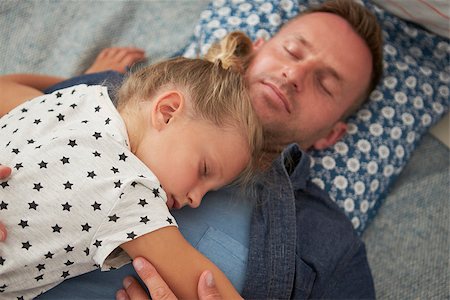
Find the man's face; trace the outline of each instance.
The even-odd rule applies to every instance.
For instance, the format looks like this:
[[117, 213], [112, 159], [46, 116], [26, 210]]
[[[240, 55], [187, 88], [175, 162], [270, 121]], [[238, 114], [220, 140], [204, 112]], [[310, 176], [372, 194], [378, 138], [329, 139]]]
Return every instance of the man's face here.
[[346, 132], [346, 124], [340, 120], [350, 106], [365, 93], [369, 85], [372, 68], [371, 54], [364, 42], [343, 18], [329, 13], [312, 13], [298, 18], [283, 26], [279, 33], [267, 42], [259, 40], [254, 43], [254, 56], [246, 73], [246, 77], [249, 84], [253, 106], [266, 128], [284, 143], [297, 142], [304, 150], [312, 146], [318, 149], [323, 149], [335, 143]]

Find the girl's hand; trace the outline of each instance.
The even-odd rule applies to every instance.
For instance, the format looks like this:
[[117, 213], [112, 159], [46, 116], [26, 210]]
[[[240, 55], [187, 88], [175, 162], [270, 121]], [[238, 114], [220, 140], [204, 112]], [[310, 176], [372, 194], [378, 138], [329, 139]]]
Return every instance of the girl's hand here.
[[8, 167], [0, 164], [0, 180], [6, 179], [11, 173], [12, 169]]

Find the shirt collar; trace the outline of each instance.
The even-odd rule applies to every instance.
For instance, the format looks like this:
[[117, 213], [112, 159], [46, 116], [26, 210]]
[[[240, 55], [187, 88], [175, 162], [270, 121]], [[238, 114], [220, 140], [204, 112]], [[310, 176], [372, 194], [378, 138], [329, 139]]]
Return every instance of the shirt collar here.
[[309, 177], [310, 172], [311, 160], [310, 156], [303, 151], [297, 144], [291, 144], [282, 152], [281, 158], [284, 163], [284, 167], [286, 171], [290, 178], [291, 183], [294, 191], [297, 190], [305, 189], [307, 180]]

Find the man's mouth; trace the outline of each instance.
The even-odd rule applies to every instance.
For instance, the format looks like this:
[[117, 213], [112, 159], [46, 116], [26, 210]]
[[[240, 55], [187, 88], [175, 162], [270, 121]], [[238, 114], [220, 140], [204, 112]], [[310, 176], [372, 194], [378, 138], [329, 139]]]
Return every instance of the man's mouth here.
[[290, 104], [284, 92], [275, 84], [271, 82], [267, 81], [263, 81], [262, 83], [271, 89], [277, 98], [277, 100], [281, 102], [283, 105], [286, 111], [290, 114], [291, 112]]

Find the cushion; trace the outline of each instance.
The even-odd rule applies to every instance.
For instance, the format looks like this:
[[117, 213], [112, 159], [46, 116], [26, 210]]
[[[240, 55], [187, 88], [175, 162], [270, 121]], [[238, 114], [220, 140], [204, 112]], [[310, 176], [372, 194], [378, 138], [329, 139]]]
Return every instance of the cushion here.
[[[448, 40], [391, 14], [365, 0], [364, 4], [376, 14], [382, 26], [385, 40], [384, 53], [385, 74], [377, 88], [360, 110], [348, 119], [348, 131], [342, 140], [327, 150], [310, 152], [312, 159], [312, 180], [329, 194], [351, 221], [357, 232], [361, 234], [376, 214], [394, 181], [402, 170], [424, 133], [439, 120], [449, 107], [450, 57], [450, 48]], [[282, 24], [310, 5], [320, 2], [315, 0], [257, 0], [250, 2], [242, 0], [213, 0], [202, 13], [190, 43], [185, 49], [184, 55], [190, 57], [204, 54], [212, 43], [223, 37], [230, 31], [237, 30], [245, 32], [253, 39], [260, 37], [267, 38], [275, 34]]]

